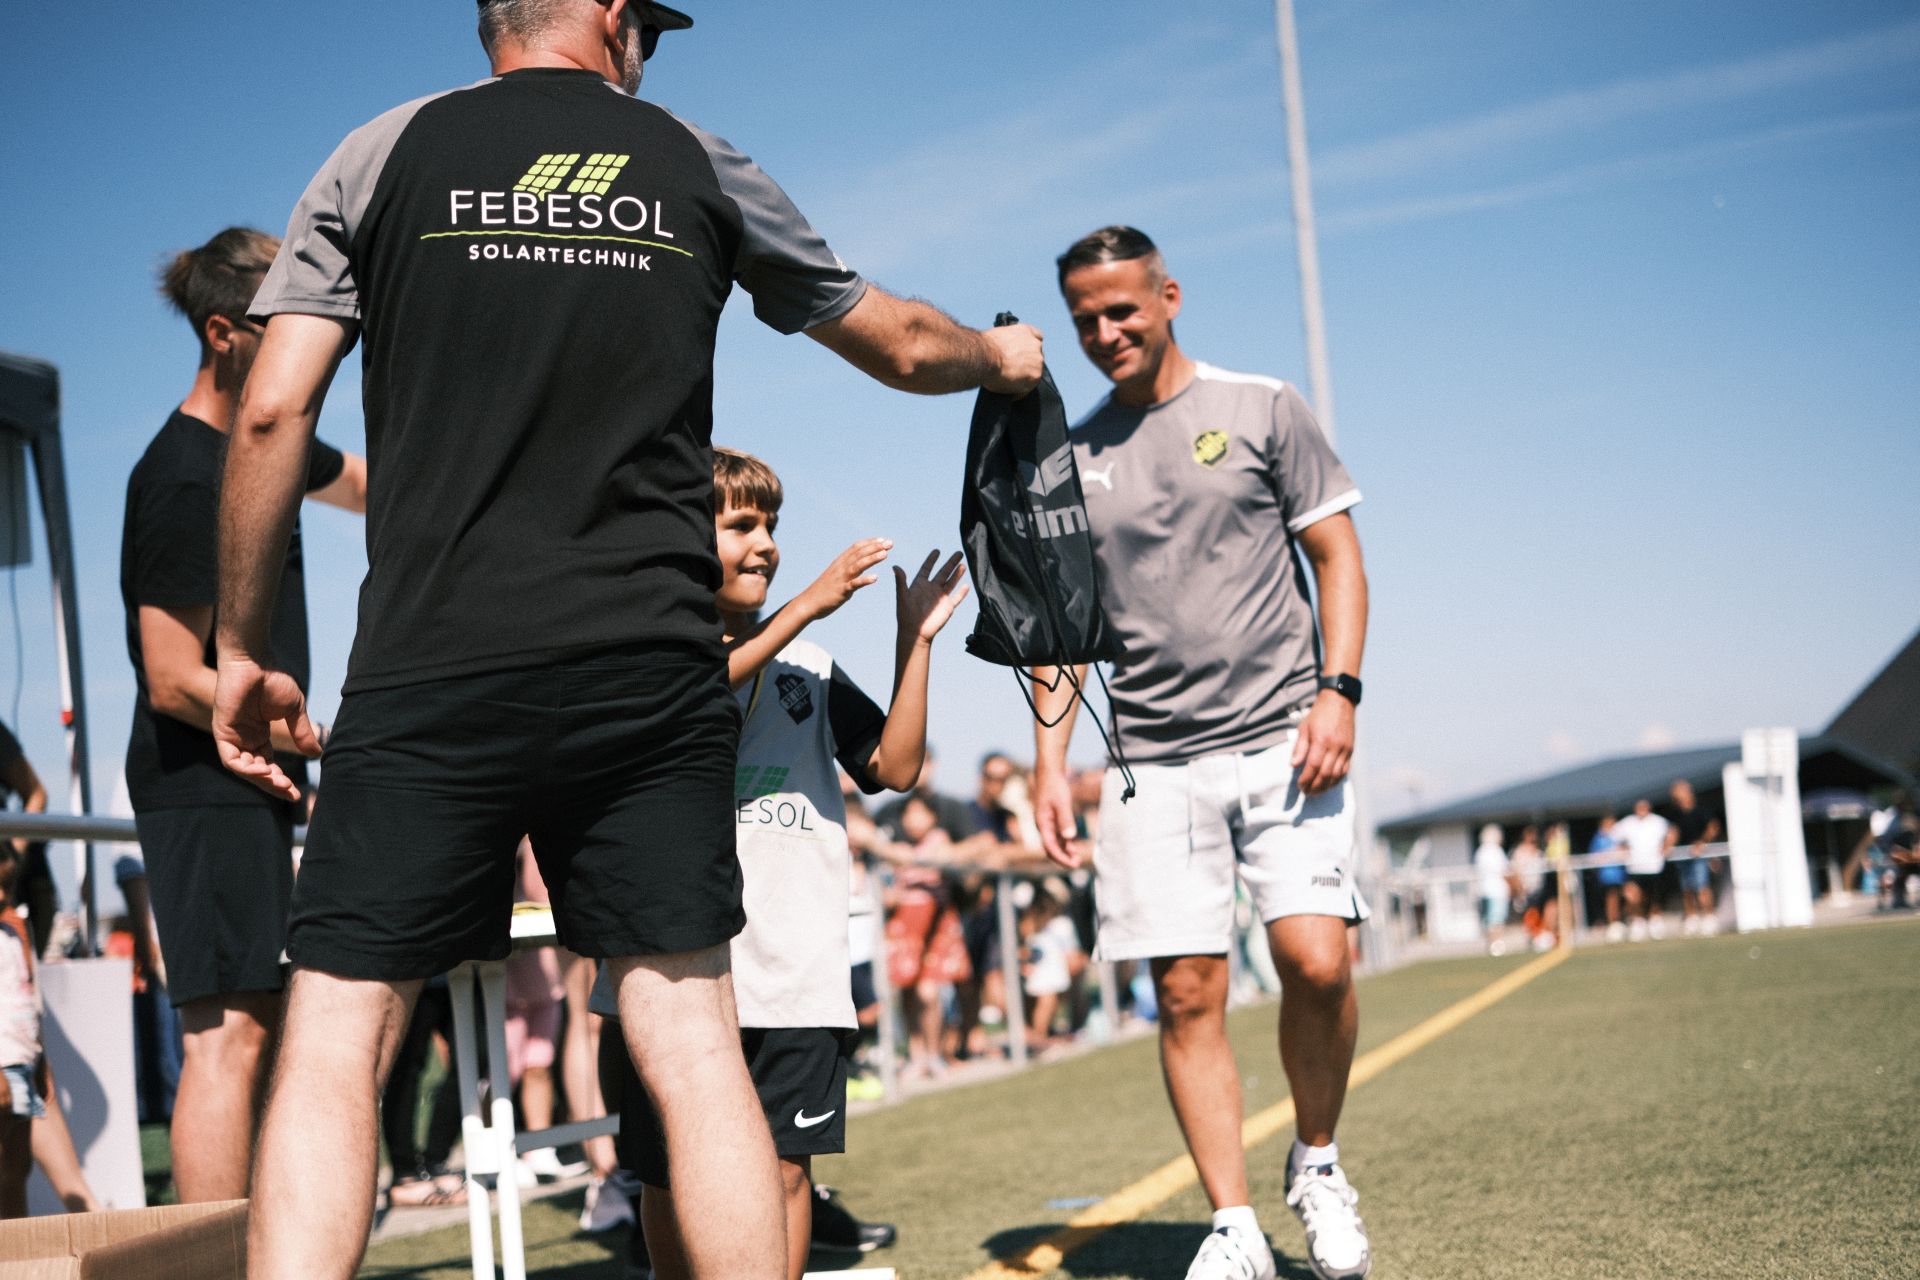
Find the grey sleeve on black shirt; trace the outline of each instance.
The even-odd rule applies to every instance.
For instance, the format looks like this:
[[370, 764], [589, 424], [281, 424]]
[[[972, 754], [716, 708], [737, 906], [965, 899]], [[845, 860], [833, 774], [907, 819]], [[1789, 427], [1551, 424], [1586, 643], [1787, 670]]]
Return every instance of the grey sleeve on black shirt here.
[[393, 108], [348, 135], [319, 170], [296, 205], [277, 256], [248, 310], [249, 318], [260, 322], [277, 313], [313, 314], [357, 321], [361, 317], [359, 288], [351, 260], [351, 244], [372, 198], [375, 186], [398, 138], [422, 106], [443, 94], [433, 94]]
[[763, 170], [729, 143], [683, 120], [705, 149], [723, 193], [736, 204], [743, 220], [743, 237], [732, 275], [753, 296], [756, 317], [780, 333], [798, 333], [847, 313], [865, 293], [867, 282], [838, 258], [783, 191]]
[[1352, 507], [1362, 499], [1360, 494], [1304, 399], [1290, 383], [1275, 396], [1270, 466], [1278, 490], [1288, 530], [1296, 534], [1315, 523]]

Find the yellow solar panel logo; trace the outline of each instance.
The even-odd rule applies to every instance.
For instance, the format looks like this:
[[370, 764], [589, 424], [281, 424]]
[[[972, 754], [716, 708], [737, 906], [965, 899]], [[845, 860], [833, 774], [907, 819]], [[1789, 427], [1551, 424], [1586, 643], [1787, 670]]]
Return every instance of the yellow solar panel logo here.
[[586, 163], [567, 187], [568, 193], [605, 195], [614, 181], [631, 158], [628, 154], [594, 153], [588, 157]]
[[[514, 184], [514, 190], [530, 192], [543, 198], [557, 189], [580, 158], [579, 154], [552, 153], [541, 155], [522, 178]], [[577, 181], [574, 189], [578, 189]]]

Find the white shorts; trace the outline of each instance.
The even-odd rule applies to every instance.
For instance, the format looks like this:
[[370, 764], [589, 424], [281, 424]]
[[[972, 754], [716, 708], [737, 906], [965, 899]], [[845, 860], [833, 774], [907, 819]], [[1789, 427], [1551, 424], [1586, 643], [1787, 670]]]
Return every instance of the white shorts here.
[[1214, 755], [1178, 765], [1135, 765], [1136, 795], [1123, 806], [1118, 771], [1110, 768], [1105, 777], [1095, 858], [1097, 930], [1096, 958], [1107, 961], [1225, 953], [1231, 948], [1236, 871], [1263, 923], [1294, 915], [1325, 915], [1358, 922], [1370, 914], [1354, 879], [1356, 824], [1348, 783], [1311, 797], [1299, 791], [1290, 761], [1293, 735], [1262, 751]]

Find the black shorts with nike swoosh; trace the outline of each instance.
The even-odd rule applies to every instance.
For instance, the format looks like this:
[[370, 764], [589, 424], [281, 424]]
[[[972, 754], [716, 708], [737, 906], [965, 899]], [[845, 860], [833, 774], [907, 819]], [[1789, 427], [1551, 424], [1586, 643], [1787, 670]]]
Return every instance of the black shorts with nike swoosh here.
[[[762, 1104], [778, 1155], [791, 1158], [838, 1153], [845, 1151], [846, 1093], [849, 1061], [859, 1033], [847, 1028], [743, 1028], [740, 1034], [750, 1073]], [[621, 1126], [616, 1141], [620, 1163], [649, 1186], [670, 1187], [665, 1141], [659, 1119], [626, 1054], [618, 1055], [627, 1075], [621, 1086]]]

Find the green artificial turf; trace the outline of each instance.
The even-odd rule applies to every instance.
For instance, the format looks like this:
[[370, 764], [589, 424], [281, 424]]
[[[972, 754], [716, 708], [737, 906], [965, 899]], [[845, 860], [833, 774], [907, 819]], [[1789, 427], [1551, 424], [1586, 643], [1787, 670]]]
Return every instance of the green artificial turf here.
[[[1375, 1277], [1478, 1280], [1551, 1277], [1887, 1277], [1916, 1274], [1920, 1233], [1920, 921], [1589, 949], [1390, 1069], [1351, 1096], [1340, 1133], [1344, 1159], [1376, 1245]], [[855, 1118], [848, 1156], [819, 1161], [819, 1172], [859, 1215], [898, 1222], [901, 1244], [870, 1260], [899, 1268], [902, 1280], [953, 1279], [1047, 1234], [1087, 1201], [1116, 1191], [1181, 1152], [1150, 1039]], [[1068, 1256], [1063, 1276], [1178, 1280], [1205, 1230], [1205, 1200], [1195, 1188]], [[1525, 962], [1511, 958], [1431, 962], [1362, 982], [1362, 1053]], [[530, 1274], [574, 1280], [618, 1280], [625, 1236], [583, 1238], [573, 1231], [578, 1195], [527, 1207]], [[362, 1275], [447, 1280], [468, 1275], [464, 1227], [380, 1245]], [[1282, 1202], [1283, 1135], [1250, 1154], [1255, 1203], [1276, 1246], [1280, 1277], [1308, 1278], [1298, 1229]], [[1274, 1010], [1242, 1010], [1231, 1019], [1252, 1113], [1286, 1096], [1273, 1045]]]

